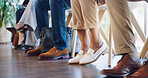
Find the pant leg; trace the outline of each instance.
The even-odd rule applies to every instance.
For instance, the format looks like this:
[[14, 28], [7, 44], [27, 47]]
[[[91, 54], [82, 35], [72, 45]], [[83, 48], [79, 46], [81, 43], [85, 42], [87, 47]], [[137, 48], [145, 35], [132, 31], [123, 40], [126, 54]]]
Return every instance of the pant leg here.
[[71, 0], [71, 7], [72, 13], [73, 23], [72, 28], [75, 29], [79, 29], [77, 28], [81, 29], [82, 28], [84, 24], [84, 20], [81, 18], [83, 18], [81, 10], [81, 6], [80, 5], [79, 0]]
[[106, 0], [107, 8], [110, 15], [111, 25], [112, 27], [111, 28], [113, 32], [111, 33], [113, 33], [113, 37], [115, 46], [115, 51], [116, 49], [117, 54], [120, 54], [132, 52], [137, 52], [135, 45], [135, 38], [132, 28], [130, 18], [130, 12], [129, 7], [127, 1], [128, 0]]
[[25, 8], [21, 8], [23, 9], [18, 9], [16, 12], [16, 25], [18, 23], [21, 17], [25, 10]]
[[73, 29], [82, 30], [90, 29], [92, 28], [96, 28], [99, 24], [98, 10], [96, 2], [92, 0], [71, 0], [72, 9], [73, 17]]
[[49, 27], [49, 21], [48, 10], [50, 10], [49, 1], [50, 0], [36, 0], [35, 6], [36, 16], [37, 25], [36, 34], [37, 38], [39, 38], [40, 34], [41, 31], [43, 27]]
[[84, 26], [87, 30], [88, 27], [88, 29], [95, 28], [98, 26], [99, 26], [99, 22], [98, 11], [98, 7], [96, 2], [92, 0], [79, 0], [82, 10], [80, 11], [82, 11], [82, 15], [84, 20]]
[[40, 41], [40, 39], [37, 39], [35, 34], [34, 31], [31, 31], [27, 30], [26, 35], [25, 45], [34, 46], [38, 46]]
[[51, 15], [52, 23], [52, 28], [54, 39], [54, 45], [58, 50], [62, 50], [66, 48], [67, 47], [66, 36], [67, 30], [66, 26], [65, 22], [66, 24], [65, 17], [66, 19], [65, 14], [65, 10], [69, 8], [70, 8], [70, 0], [50, 0]]

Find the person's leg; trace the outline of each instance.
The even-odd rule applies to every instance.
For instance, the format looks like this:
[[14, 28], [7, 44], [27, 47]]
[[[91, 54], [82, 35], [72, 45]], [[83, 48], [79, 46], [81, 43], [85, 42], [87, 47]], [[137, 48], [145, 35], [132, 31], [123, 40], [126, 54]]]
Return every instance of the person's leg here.
[[68, 61], [68, 65], [69, 64], [79, 63], [79, 62], [83, 56], [88, 50], [90, 46], [89, 32], [88, 34], [89, 30], [87, 29], [85, 29], [84, 24], [84, 22], [81, 10], [81, 6], [79, 2], [79, 0], [71, 0], [71, 6], [73, 21], [73, 26], [72, 26], [74, 30], [75, 28], [78, 32], [79, 37], [81, 42], [81, 49], [77, 55], [75, 55], [77, 56], [73, 58]]
[[[112, 28], [111, 26], [111, 28], [113, 32], [111, 33], [113, 33], [113, 37], [115, 46], [116, 54], [120, 55], [118, 54], [131, 53], [137, 53], [137, 50], [135, 46], [135, 36], [132, 29], [130, 18], [130, 12], [129, 7], [127, 1], [128, 0], [120, 0], [118, 1], [114, 0], [112, 1], [106, 0], [107, 5], [108, 7], [107, 6], [110, 15], [111, 23]], [[115, 4], [117, 5], [112, 5]]]
[[96, 51], [103, 45], [100, 37], [99, 28], [94, 28], [96, 29], [90, 29], [90, 35], [91, 43], [90, 48], [91, 48]]
[[16, 25], [18, 23], [21, 17], [24, 12], [25, 8], [21, 8], [23, 9], [18, 9], [16, 12]]
[[[86, 0], [88, 1], [84, 0], [79, 0], [80, 2], [81, 7], [82, 15], [84, 22], [84, 27], [88, 28], [90, 33], [89, 32], [90, 36], [90, 47], [86, 54], [84, 56], [80, 61], [79, 64], [88, 64], [93, 62], [97, 60], [100, 55], [105, 53], [107, 50], [107, 46], [105, 46], [104, 42], [103, 44], [100, 37], [99, 28], [99, 22], [98, 11], [98, 7], [96, 2], [92, 0]], [[86, 41], [85, 43], [87, 43]]]
[[[102, 52], [100, 49], [99, 51], [97, 50], [101, 47], [102, 43], [102, 42], [99, 35], [99, 26], [97, 25], [99, 25], [98, 21], [99, 23], [98, 16], [98, 11], [96, 2], [95, 2], [91, 0], [71, 0], [72, 7], [73, 17], [74, 24], [73, 29], [77, 29], [78, 30], [78, 34], [80, 38], [82, 44], [82, 48], [80, 49], [84, 52], [82, 53], [85, 54], [83, 58], [80, 58], [79, 64], [88, 64], [93, 62], [99, 57]], [[79, 63], [74, 60], [78, 60], [77, 61], [79, 60], [75, 58], [79, 58], [77, 55], [76, 57], [68, 61], [70, 62], [67, 63], [76, 63], [74, 62]], [[89, 34], [87, 30], [89, 30]], [[89, 36], [89, 35], [90, 33], [90, 35], [90, 39]], [[88, 53], [85, 52], [87, 51]], [[91, 49], [88, 49], [89, 48]], [[80, 54], [79, 55], [80, 57]], [[90, 56], [92, 57], [89, 57]]]
[[66, 24], [65, 18], [66, 20], [65, 14], [65, 10], [68, 8], [70, 8], [70, 0], [50, 0], [51, 15], [52, 23], [52, 27], [54, 39], [54, 46], [59, 50], [63, 50], [67, 47], [66, 36], [67, 30], [66, 26], [65, 22]]
[[[81, 0], [81, 1], [74, 0], [70, 2], [72, 2], [73, 19], [74, 23], [73, 21], [74, 24], [73, 28], [76, 29], [78, 29], [78, 34], [80, 38], [82, 45], [82, 50], [83, 50], [87, 51], [89, 47], [88, 44], [90, 40], [91, 42], [90, 48], [94, 49], [95, 51], [99, 49], [98, 48], [102, 45], [100, 44], [101, 42], [99, 34], [99, 28], [97, 27], [100, 27], [96, 24], [100, 24], [98, 22], [98, 17], [97, 13], [98, 15], [97, 5], [96, 3], [90, 0], [86, 1]], [[89, 38], [89, 36], [88, 36], [89, 34], [86, 33], [89, 33], [85, 30], [88, 29], [89, 29], [90, 33], [90, 38], [91, 39], [86, 39]], [[85, 39], [83, 39], [84, 38], [85, 36]], [[85, 33], [86, 35], [84, 35]], [[81, 38], [82, 36], [82, 39]]]
[[90, 42], [89, 35], [88, 31], [90, 30], [78, 30], [78, 34], [81, 42], [81, 50], [83, 51], [83, 55], [87, 52], [90, 46]]
[[19, 22], [25, 10], [25, 8], [21, 9], [20, 9], [16, 11], [16, 25], [13, 27], [17, 30], [21, 29], [24, 25], [24, 24]]
[[[110, 5], [113, 3], [109, 4], [111, 3], [109, 1], [108, 5], [109, 10], [108, 8], [110, 15], [111, 22], [112, 28], [111, 26], [113, 33], [113, 37], [115, 45], [116, 54], [121, 54], [128, 53], [133, 59], [138, 60], [140, 57], [137, 52], [137, 50], [135, 46], [135, 36], [133, 32], [131, 23], [130, 18], [130, 12], [129, 7], [127, 1], [116, 1], [116, 4], [120, 5], [117, 7], [114, 6], [116, 5]], [[113, 9], [110, 7], [109, 6], [113, 6], [115, 8]], [[120, 8], [120, 10], [116, 10], [118, 9]]]
[[89, 30], [88, 29], [86, 30], [84, 26], [84, 21], [81, 9], [81, 6], [79, 0], [71, 0], [72, 11], [73, 23], [73, 29], [77, 29], [78, 33], [81, 43], [81, 49], [83, 52], [84, 55], [88, 50], [90, 46], [89, 32], [88, 34]]
[[[50, 10], [49, 1], [49, 0], [36, 0], [35, 5], [35, 9], [36, 17], [37, 27], [35, 31], [36, 39], [39, 39], [40, 37], [40, 33], [42, 29], [42, 28], [47, 27], [49, 27], [49, 21], [48, 10]], [[41, 50], [40, 45], [37, 49], [33, 50], [31, 50], [27, 51], [27, 56], [31, 56], [38, 55], [41, 53], [40, 48]], [[33, 39], [35, 38], [31, 38], [29, 39]]]
[[26, 38], [25, 45], [30, 46], [39, 46], [39, 44], [40, 40], [36, 38], [36, 36], [34, 32], [35, 31], [31, 31], [27, 30], [26, 33]]
[[47, 52], [45, 53], [43, 53], [39, 55], [39, 59], [52, 59], [65, 58], [69, 58], [68, 52], [69, 53], [67, 45], [66, 38], [67, 30], [66, 26], [65, 22], [66, 24], [65, 18], [66, 20], [65, 14], [65, 10], [70, 8], [70, 0], [50, 0], [51, 17], [52, 21], [52, 28], [54, 39], [54, 46], [56, 47], [54, 47]]
[[82, 15], [84, 22], [85, 27], [89, 28], [90, 34], [90, 41], [91, 45], [90, 43], [90, 48], [96, 51], [98, 50], [102, 43], [100, 36], [99, 29], [99, 23], [98, 10], [96, 2], [95, 2], [91, 0], [86, 0], [88, 1], [84, 0], [80, 0], [81, 9], [82, 11]]
[[[134, 72], [139, 69], [141, 65], [140, 62], [135, 45], [135, 38], [132, 28], [130, 18], [130, 11], [128, 5], [127, 0], [106, 0], [107, 8], [110, 16], [111, 24], [111, 28], [113, 32], [111, 33], [113, 33], [113, 37], [114, 41], [115, 49], [118, 55], [120, 54], [123, 55], [123, 56], [116, 66], [112, 69], [106, 69], [100, 72], [103, 74], [111, 76], [123, 76], [132, 72]], [[132, 56], [133, 55], [135, 56]]]
[[[94, 1], [90, 0], [87, 1], [89, 2], [81, 0], [80, 2], [82, 13], [82, 15], [85, 27], [89, 28], [90, 34], [90, 41], [91, 45], [90, 43], [90, 48], [96, 51], [97, 51], [102, 44], [101, 37], [100, 39], [99, 26], [98, 11], [97, 5]], [[87, 43], [87, 41], [84, 42]]]
[[43, 27], [49, 27], [49, 21], [48, 10], [50, 10], [49, 1], [50, 0], [36, 0], [35, 6], [36, 18], [37, 24], [36, 35], [38, 39], [40, 37], [40, 33]]

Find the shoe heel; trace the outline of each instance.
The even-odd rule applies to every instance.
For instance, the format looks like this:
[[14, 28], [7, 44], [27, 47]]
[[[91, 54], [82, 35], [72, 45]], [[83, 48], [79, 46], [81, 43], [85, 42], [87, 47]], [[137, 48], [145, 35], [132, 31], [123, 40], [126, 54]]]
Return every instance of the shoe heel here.
[[69, 59], [69, 54], [61, 57], [64, 59]]

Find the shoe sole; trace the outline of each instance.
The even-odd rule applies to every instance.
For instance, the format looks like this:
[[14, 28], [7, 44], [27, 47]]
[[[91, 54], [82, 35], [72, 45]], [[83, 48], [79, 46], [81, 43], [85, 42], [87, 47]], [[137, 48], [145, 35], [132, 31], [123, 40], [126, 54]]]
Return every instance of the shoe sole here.
[[65, 55], [63, 55], [56, 57], [48, 57], [50, 58], [42, 57], [37, 58], [40, 60], [53, 60], [62, 59], [60, 58], [65, 59], [69, 59], [69, 54]]
[[87, 63], [79, 63], [80, 65], [84, 65], [92, 63], [96, 61], [101, 55], [106, 55], [104, 54], [108, 53], [108, 48], [107, 48], [99, 55], [98, 56], [98, 57], [92, 61]]
[[26, 54], [26, 56], [39, 56], [41, 54]]
[[109, 76], [118, 77], [122, 77], [127, 78], [123, 76], [125, 76], [129, 75], [137, 71], [138, 70], [134, 70], [130, 73], [128, 73], [121, 75], [116, 75], [105, 73], [101, 72], [99, 73], [105, 75]]
[[79, 64], [79, 62], [71, 62], [73, 63], [68, 62], [68, 64]]
[[100, 72], [100, 74], [101, 74], [109, 76], [118, 77], [123, 77], [129, 74], [119, 75], [108, 74]]

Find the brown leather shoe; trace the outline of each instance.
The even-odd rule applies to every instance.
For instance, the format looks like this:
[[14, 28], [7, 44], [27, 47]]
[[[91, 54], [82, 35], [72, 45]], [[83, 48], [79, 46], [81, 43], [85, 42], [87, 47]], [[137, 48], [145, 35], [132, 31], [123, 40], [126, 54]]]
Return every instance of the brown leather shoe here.
[[40, 46], [36, 48], [37, 49], [27, 51], [27, 56], [39, 56], [37, 55], [41, 54], [41, 47]]
[[63, 50], [57, 50], [56, 47], [53, 47], [53, 48], [48, 51], [48, 52], [40, 54], [39, 57], [40, 60], [47, 60], [54, 59], [65, 58], [69, 58], [69, 53], [68, 48], [66, 48]]
[[148, 59], [142, 66], [139, 70], [132, 74], [125, 77], [123, 78], [148, 78]]
[[118, 76], [116, 77], [124, 76], [131, 73], [136, 71], [140, 68], [141, 64], [140, 60], [139, 62], [132, 61], [134, 60], [129, 56], [131, 55], [127, 54], [126, 55], [125, 54], [119, 62], [118, 62], [117, 66], [116, 66], [112, 69], [105, 69], [101, 71], [101, 75], [102, 74], [110, 76]]

